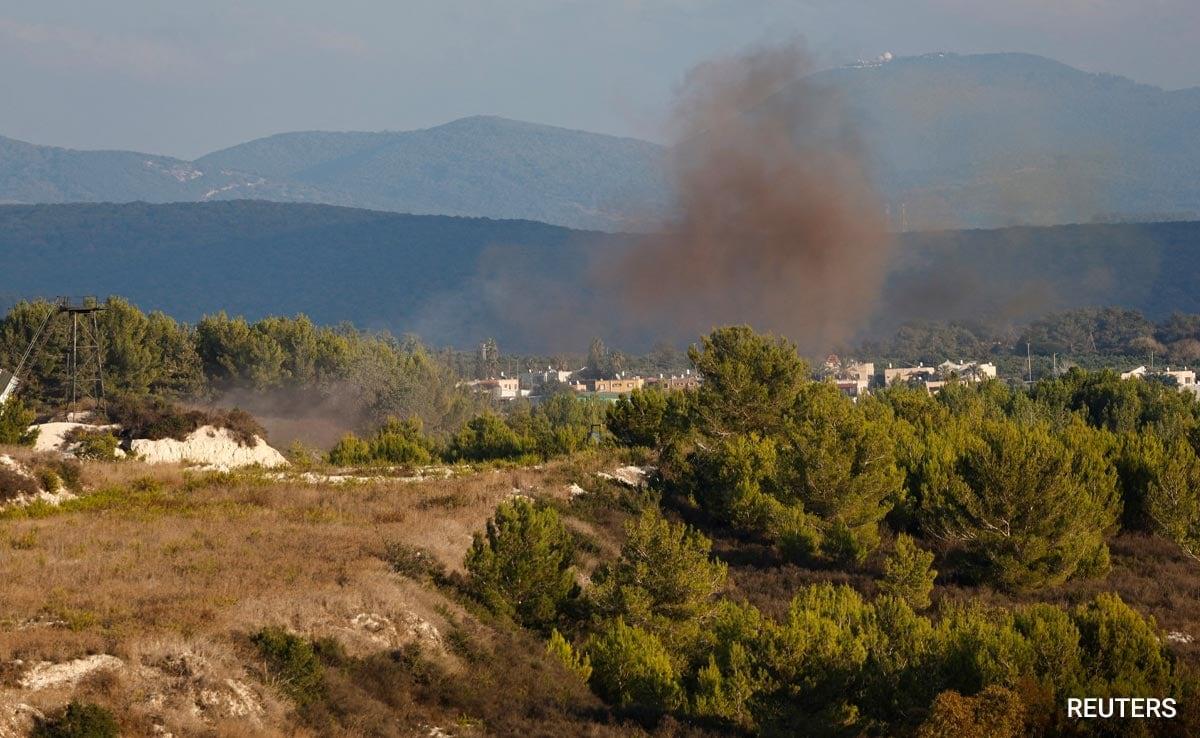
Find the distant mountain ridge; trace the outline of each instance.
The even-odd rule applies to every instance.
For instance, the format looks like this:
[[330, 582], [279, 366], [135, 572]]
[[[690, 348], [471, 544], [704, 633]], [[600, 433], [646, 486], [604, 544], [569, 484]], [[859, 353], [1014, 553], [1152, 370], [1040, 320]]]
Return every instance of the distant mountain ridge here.
[[246, 199], [331, 204], [407, 213], [537, 220], [585, 228], [620, 230], [633, 226], [639, 214], [658, 213], [665, 207], [666, 188], [661, 169], [661, 147], [647, 142], [491, 117], [474, 117], [418, 131], [367, 133], [300, 132], [275, 135], [212, 153], [190, 162], [168, 157], [121, 151], [85, 151], [39, 146], [0, 137], [0, 203], [119, 202], [142, 201], [154, 203]]
[[1085, 222], [1095, 219], [1200, 218], [1200, 88], [1168, 91], [1111, 74], [1088, 73], [1034, 54], [1003, 53], [974, 55], [934, 54], [830, 70], [815, 76], [819, 81], [841, 91], [868, 149], [874, 156], [878, 187], [887, 197], [896, 222], [902, 206], [912, 227], [956, 227]]
[[[827, 70], [813, 75], [812, 81], [839, 90], [859, 130], [894, 228], [998, 227], [1002, 225], [1200, 218], [1200, 87], [1170, 92], [1113, 75], [1087, 73], [1048, 59], [1026, 54], [932, 54]], [[398, 212], [536, 220], [578, 228], [617, 231], [639, 229], [663, 215], [671, 201], [664, 169], [668, 150], [654, 143], [480, 115], [421, 130], [400, 132], [303, 132], [276, 134], [208, 154], [193, 162], [133, 152], [67, 150], [0, 138], [0, 203], [99, 202], [175, 202], [250, 199], [331, 204]]]

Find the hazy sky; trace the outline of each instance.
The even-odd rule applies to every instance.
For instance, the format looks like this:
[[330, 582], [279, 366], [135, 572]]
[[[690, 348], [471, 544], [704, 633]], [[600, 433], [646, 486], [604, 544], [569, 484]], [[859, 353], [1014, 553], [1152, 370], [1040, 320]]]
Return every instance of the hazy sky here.
[[433, 125], [466, 115], [491, 114], [590, 130], [657, 138], [665, 105], [685, 70], [698, 61], [755, 44], [802, 36], [823, 65], [832, 65], [892, 53], [1025, 51], [1049, 56], [1087, 70], [1112, 72], [1168, 88], [1200, 85], [1200, 0], [428, 0], [419, 4], [402, 0], [192, 0], [0, 0], [0, 134], [32, 142], [83, 148], [128, 148], [188, 158], [262, 135], [289, 130], [402, 130]]

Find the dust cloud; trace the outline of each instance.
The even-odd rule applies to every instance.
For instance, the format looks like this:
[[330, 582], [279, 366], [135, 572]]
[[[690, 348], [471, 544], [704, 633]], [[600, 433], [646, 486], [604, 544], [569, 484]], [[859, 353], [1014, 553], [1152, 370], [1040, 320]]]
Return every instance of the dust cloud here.
[[837, 93], [807, 79], [811, 61], [798, 44], [762, 48], [699, 65], [685, 77], [674, 103], [671, 124], [679, 142], [672, 148], [670, 170], [675, 196], [674, 210], [660, 228], [612, 262], [595, 265], [595, 277], [629, 321], [664, 334], [695, 337], [718, 325], [744, 323], [792, 338], [803, 351], [814, 352], [851, 337], [873, 312], [885, 278], [892, 243], [883, 205], [872, 188], [863, 148]]

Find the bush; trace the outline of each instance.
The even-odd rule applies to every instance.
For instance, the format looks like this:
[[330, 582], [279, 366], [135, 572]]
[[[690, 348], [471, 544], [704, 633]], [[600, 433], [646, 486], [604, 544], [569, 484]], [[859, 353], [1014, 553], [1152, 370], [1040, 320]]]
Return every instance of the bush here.
[[600, 611], [612, 616], [621, 616], [628, 622], [664, 637], [681, 624], [703, 620], [714, 607], [714, 597], [724, 587], [727, 571], [726, 564], [710, 559], [711, 542], [702, 534], [686, 525], [673, 523], [665, 519], [656, 508], [650, 508], [624, 526], [626, 537], [616, 562], [597, 571], [593, 578], [594, 586], [592, 596]]
[[383, 557], [394, 572], [418, 581], [428, 580], [435, 582], [439, 582], [445, 579], [446, 573], [445, 565], [426, 549], [411, 545], [393, 541], [385, 544]]
[[102, 431], [86, 431], [69, 434], [68, 439], [76, 444], [74, 454], [81, 459], [111, 461], [117, 459], [117, 449], [119, 445], [119, 439], [110, 432], [101, 430]]
[[466, 425], [452, 440], [450, 452], [453, 459], [468, 461], [478, 461], [516, 459], [528, 453], [528, 447], [524, 440], [498, 416], [492, 413], [484, 413], [470, 420]]
[[670, 655], [659, 639], [651, 633], [617, 619], [589, 641], [587, 649], [592, 665], [591, 686], [605, 701], [620, 707], [631, 707], [659, 711], [671, 710], [681, 704], [682, 693]]
[[966, 697], [954, 691], [947, 691], [938, 695], [927, 718], [917, 732], [917, 738], [1017, 738], [1025, 734], [1024, 723], [1025, 708], [1018, 694], [1004, 688], [992, 685], [973, 697]]
[[483, 535], [477, 533], [463, 563], [470, 576], [470, 590], [494, 614], [510, 618], [527, 627], [545, 631], [558, 621], [562, 611], [576, 591], [573, 540], [554, 510], [523, 499], [517, 499], [498, 506]]
[[590, 658], [586, 654], [576, 650], [556, 628], [552, 632], [546, 648], [547, 654], [559, 662], [570, 671], [578, 676], [585, 682], [589, 680], [592, 673]]
[[404, 421], [389, 419], [370, 439], [362, 439], [351, 432], [343, 436], [329, 453], [329, 463], [340, 466], [350, 466], [376, 464], [415, 465], [429, 464], [433, 459], [434, 442], [423, 432], [421, 421], [417, 417]]
[[22, 402], [14, 398], [11, 398], [0, 406], [0, 445], [33, 445], [38, 435], [38, 430], [30, 430], [29, 426], [35, 422], [36, 414], [32, 411], [27, 409]]
[[0, 502], [15, 498], [20, 495], [31, 495], [36, 494], [40, 491], [37, 481], [33, 478], [7, 466], [0, 465]]
[[162, 397], [123, 395], [108, 405], [107, 411], [110, 421], [121, 426], [123, 433], [132, 438], [142, 438], [152, 440], [171, 439], [182, 441], [191, 433], [205, 425], [227, 429], [235, 440], [243, 446], [255, 446], [257, 437], [266, 438], [266, 431], [250, 414], [238, 408], [210, 413], [194, 409], [188, 410], [177, 406]]
[[628, 396], [623, 395], [613, 404], [608, 407], [606, 414], [606, 427], [620, 445], [628, 446], [656, 448], [660, 446], [666, 433], [666, 418], [668, 406], [667, 394], [656, 388], [634, 389]]
[[371, 444], [367, 441], [360, 438], [353, 433], [347, 433], [339, 440], [331, 450], [328, 457], [331, 464], [338, 466], [355, 466], [373, 463]]
[[885, 561], [883, 567], [883, 578], [879, 585], [881, 591], [898, 597], [918, 611], [930, 606], [930, 595], [937, 572], [930, 568], [935, 555], [919, 548], [911, 536], [901, 533], [897, 538], [894, 552]]
[[1149, 479], [1145, 491], [1145, 509], [1156, 530], [1160, 531], [1176, 543], [1191, 558], [1200, 560], [1200, 459], [1187, 441], [1179, 440], [1162, 450], [1157, 463], [1149, 472]]
[[323, 693], [323, 667], [311, 642], [276, 626], [268, 626], [252, 635], [251, 640], [265, 660], [268, 673], [282, 692], [291, 698], [299, 705], [306, 705], [319, 699]]
[[962, 573], [1012, 591], [1057, 585], [1074, 576], [1093, 574], [1107, 562], [1106, 533], [1112, 529], [1119, 515], [1115, 471], [1097, 447], [1084, 445], [1087, 436], [1068, 446], [1071, 437], [1054, 435], [1046, 424], [983, 419], [972, 432], [956, 427], [930, 437], [920, 472], [922, 529], [963, 550]]
[[118, 725], [112, 714], [104, 708], [93, 703], [81, 702], [73, 700], [60, 714], [38, 721], [31, 733], [31, 738], [118, 738], [120, 734]]

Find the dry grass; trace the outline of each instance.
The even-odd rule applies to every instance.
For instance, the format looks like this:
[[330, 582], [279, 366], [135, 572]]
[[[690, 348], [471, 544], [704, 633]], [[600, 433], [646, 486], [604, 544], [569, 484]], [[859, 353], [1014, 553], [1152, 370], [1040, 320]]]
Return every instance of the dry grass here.
[[[145, 734], [161, 722], [178, 734], [265, 734], [307, 723], [279, 699], [247, 644], [249, 634], [266, 625], [281, 625], [315, 639], [335, 638], [349, 659], [365, 659], [415, 643], [443, 675], [468, 674], [477, 668], [442, 646], [473, 618], [451, 594], [393, 572], [385, 560], [389, 544], [419, 548], [433, 555], [448, 571], [460, 571], [463, 554], [499, 501], [518, 493], [566, 501], [564, 478], [590, 474], [590, 470], [552, 466], [540, 469], [488, 469], [451, 478], [414, 483], [395, 480], [329, 486], [274, 479], [260, 472], [226, 474], [190, 472], [179, 467], [120, 462], [86, 464], [82, 476], [87, 493], [57, 509], [38, 505], [0, 513], [0, 665], [0, 706], [18, 697], [48, 710], [80, 694], [110, 707], [130, 734]], [[127, 663], [120, 671], [92, 675], [73, 687], [30, 695], [21, 693], [17, 683], [23, 668], [13, 662], [65, 662], [93, 654], [112, 654]], [[231, 713], [228, 680], [250, 687], [260, 713], [248, 722]], [[205, 688], [220, 695], [217, 707], [198, 718], [193, 706]], [[456, 708], [436, 705], [415, 710], [431, 720]], [[482, 648], [493, 648], [485, 627], [476, 637]], [[399, 697], [390, 693], [376, 698], [388, 704]], [[474, 691], [462, 699], [484, 704]], [[573, 692], [574, 698], [588, 700], [586, 689]]]

